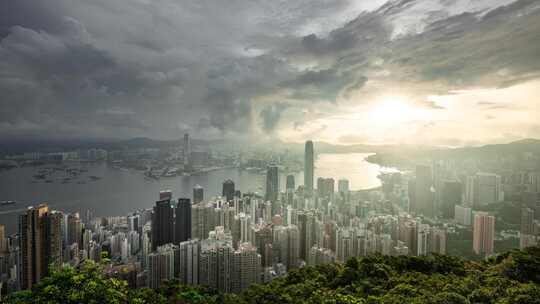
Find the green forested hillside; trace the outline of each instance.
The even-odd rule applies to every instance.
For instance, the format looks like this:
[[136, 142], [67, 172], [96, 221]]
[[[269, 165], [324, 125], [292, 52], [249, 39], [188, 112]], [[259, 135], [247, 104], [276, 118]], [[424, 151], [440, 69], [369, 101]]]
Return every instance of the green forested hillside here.
[[270, 283], [253, 286], [239, 295], [219, 294], [206, 288], [184, 286], [171, 281], [159, 290], [143, 289], [129, 290], [125, 281], [104, 278], [101, 274], [99, 265], [88, 263], [79, 270], [68, 268], [55, 272], [36, 286], [32, 291], [24, 291], [12, 294], [7, 299], [7, 303], [236, 303], [415, 303], [505, 303], [540, 303], [540, 248], [534, 247], [522, 251], [514, 250], [482, 262], [472, 262], [449, 256], [405, 257], [374, 256], [363, 258], [351, 259], [344, 264], [332, 264], [315, 267], [307, 267], [290, 272], [286, 277], [276, 279]]

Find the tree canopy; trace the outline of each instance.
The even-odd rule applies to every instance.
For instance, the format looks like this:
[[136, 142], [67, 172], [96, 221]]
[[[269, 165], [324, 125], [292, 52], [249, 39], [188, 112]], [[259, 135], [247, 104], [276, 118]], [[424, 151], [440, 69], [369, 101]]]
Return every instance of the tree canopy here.
[[282, 303], [369, 304], [373, 303], [395, 304], [399, 303], [432, 304], [491, 303], [503, 304], [540, 303], [540, 247], [533, 247], [523, 250], [513, 250], [482, 261], [470, 261], [455, 257], [440, 255], [434, 255], [422, 257], [390, 256], [377, 255], [366, 257], [353, 258], [342, 264], [337, 263], [297, 269], [290, 272], [285, 276], [266, 284], [254, 285], [239, 294], [222, 294], [201, 286], [187, 286], [174, 281], [168, 282], [156, 290], [147, 288], [129, 289], [125, 281], [105, 277], [98, 264], [87, 262], [80, 268], [67, 267], [54, 271], [31, 290], [13, 293], [6, 298], [7, 303], [142, 303], [162, 304], [175, 303], [181, 304], [216, 303], [251, 304]]

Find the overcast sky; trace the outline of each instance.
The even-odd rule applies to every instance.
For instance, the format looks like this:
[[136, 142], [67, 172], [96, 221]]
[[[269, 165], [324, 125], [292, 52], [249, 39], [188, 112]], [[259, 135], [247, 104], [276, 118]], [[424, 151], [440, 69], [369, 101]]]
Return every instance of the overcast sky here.
[[186, 131], [200, 138], [274, 138], [290, 142], [300, 142], [308, 138], [340, 144], [371, 143], [421, 143], [456, 146], [510, 141], [528, 137], [540, 137], [540, 0], [296, 0], [195, 0], [2, 0], [0, 4], [0, 138], [33, 137], [90, 137], [125, 138], [142, 136], [165, 139], [178, 139]]

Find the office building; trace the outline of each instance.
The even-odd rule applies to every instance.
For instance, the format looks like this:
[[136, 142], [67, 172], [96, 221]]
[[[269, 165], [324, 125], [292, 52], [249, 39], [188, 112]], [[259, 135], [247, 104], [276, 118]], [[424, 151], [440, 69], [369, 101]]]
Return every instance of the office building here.
[[487, 256], [493, 254], [494, 250], [495, 221], [495, 217], [490, 215], [485, 212], [476, 212], [474, 217], [473, 236], [473, 250], [476, 254], [481, 255]]
[[271, 224], [261, 224], [256, 226], [252, 227], [253, 235], [253, 239], [254, 237], [253, 244], [257, 247], [258, 252], [261, 256], [261, 262], [263, 267], [268, 267], [272, 265], [273, 261], [273, 257], [272, 253], [273, 249], [273, 233]]
[[272, 164], [267, 167], [266, 182], [266, 189], [265, 200], [274, 203], [277, 201], [279, 192], [279, 178], [278, 167]]
[[69, 214], [67, 217], [67, 235], [68, 235], [67, 239], [68, 241], [67, 246], [71, 246], [73, 243], [77, 243], [80, 249], [81, 247], [82, 249], [82, 223], [78, 213], [74, 213], [76, 214]]
[[174, 243], [174, 210], [169, 199], [157, 201], [153, 209], [152, 222], [152, 250], [156, 250], [160, 246], [170, 243]]
[[338, 182], [338, 191], [341, 197], [345, 202], [349, 201], [350, 197], [350, 185], [348, 180], [346, 179], [340, 179]]
[[304, 166], [304, 191], [309, 195], [313, 194], [314, 171], [314, 149], [312, 141], [306, 141], [305, 145]]
[[294, 175], [287, 175], [286, 180], [286, 190], [295, 190], [295, 179]]
[[457, 181], [445, 181], [443, 184], [443, 190], [442, 188], [440, 211], [443, 218], [450, 219], [454, 218], [455, 214], [455, 206], [462, 204], [462, 184]]
[[521, 217], [520, 240], [520, 248], [523, 249], [527, 247], [534, 246], [537, 244], [537, 237], [535, 231], [535, 227], [534, 212], [531, 208], [523, 207], [521, 210]]
[[426, 224], [419, 224], [417, 227], [417, 246], [416, 255], [426, 255], [431, 252], [430, 251], [430, 226]]
[[189, 136], [190, 135], [186, 133], [185, 135], [184, 133], [183, 144], [183, 154], [184, 170], [191, 170], [191, 144]]
[[210, 231], [214, 230], [215, 227], [219, 225], [219, 219], [217, 218], [217, 214], [214, 207], [212, 203], [200, 202], [202, 203], [192, 205], [191, 212], [192, 224], [191, 222], [192, 228], [191, 235], [192, 239], [198, 239], [203, 240], [207, 238]]
[[454, 219], [457, 223], [461, 225], [468, 226], [472, 225], [472, 208], [466, 206], [460, 205], [456, 205], [454, 209], [455, 209], [455, 214]]
[[529, 235], [534, 234], [534, 225], [533, 227], [534, 221], [534, 211], [530, 208], [525, 207], [521, 209], [521, 226], [520, 233], [522, 234]]
[[193, 189], [193, 203], [196, 204], [197, 204], [203, 201], [204, 199], [204, 191], [203, 187], [197, 184]]
[[232, 256], [232, 265], [231, 292], [235, 293], [239, 293], [253, 284], [260, 283], [261, 273], [261, 255], [257, 252], [257, 248], [250, 243], [242, 243]]
[[413, 183], [412, 182], [413, 189], [409, 189], [410, 194], [414, 194], [409, 196], [410, 204], [410, 211], [414, 213], [419, 215], [421, 214], [425, 216], [430, 218], [434, 217], [434, 196], [432, 184], [433, 184], [432, 176], [431, 167], [427, 166], [419, 165], [416, 168], [416, 176]]
[[200, 241], [197, 239], [193, 240], [187, 241], [179, 243], [179, 279], [182, 284], [195, 285], [199, 284], [199, 258], [201, 247]]
[[172, 244], [167, 244], [162, 246], [157, 247], [156, 251], [149, 254], [148, 259], [148, 286], [155, 289], [160, 287], [164, 281], [173, 279], [175, 275], [175, 251], [178, 251], [178, 247]]
[[29, 207], [19, 218], [19, 229], [21, 256], [20, 267], [20, 287], [23, 289], [30, 289], [44, 277], [48, 274], [49, 266], [54, 265], [60, 265], [62, 262], [62, 227], [63, 215], [55, 211], [50, 211], [46, 204], [42, 204], [36, 207]]
[[229, 179], [223, 182], [222, 191], [222, 195], [226, 200], [227, 201], [232, 201], [235, 195], [235, 185], [233, 181]]
[[274, 261], [281, 264], [285, 265], [288, 270], [293, 269], [298, 267], [300, 263], [300, 231], [296, 225], [289, 225], [287, 226], [278, 226], [274, 227], [273, 232], [273, 240], [272, 244]]
[[430, 248], [429, 253], [446, 254], [447, 252], [447, 233], [446, 229], [434, 227], [432, 227], [430, 232], [430, 236], [429, 245]]
[[319, 198], [325, 198], [332, 199], [335, 191], [335, 180], [332, 178], [325, 178], [319, 177], [317, 180], [317, 191]]
[[398, 240], [403, 242], [408, 249], [408, 255], [418, 255], [418, 224], [415, 220], [408, 218], [404, 219], [400, 219], [399, 226], [399, 238]]
[[231, 292], [232, 269], [232, 258], [234, 251], [232, 244], [232, 236], [230, 232], [226, 232], [223, 227], [218, 226], [215, 230], [210, 232], [208, 239], [201, 241], [201, 252], [199, 262], [199, 283], [224, 293], [228, 293]]
[[175, 212], [175, 244], [186, 241], [191, 239], [192, 220], [191, 209], [191, 202], [189, 198], [179, 198], [178, 201]]
[[502, 185], [501, 176], [491, 173], [477, 173], [476, 175], [467, 177], [465, 198], [466, 196], [466, 203], [470, 206], [484, 206], [504, 200], [504, 194], [502, 190]]
[[159, 200], [172, 200], [172, 191], [170, 190], [163, 190], [159, 192]]

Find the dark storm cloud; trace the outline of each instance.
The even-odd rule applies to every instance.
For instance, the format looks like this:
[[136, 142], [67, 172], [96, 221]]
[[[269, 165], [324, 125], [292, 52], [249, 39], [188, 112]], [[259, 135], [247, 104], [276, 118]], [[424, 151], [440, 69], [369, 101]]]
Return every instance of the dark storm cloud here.
[[318, 55], [328, 55], [339, 58], [352, 50], [355, 53], [367, 52], [378, 48], [388, 40], [391, 34], [392, 28], [385, 20], [381, 10], [373, 12], [362, 13], [354, 19], [346, 24], [342, 27], [331, 31], [327, 37], [321, 38], [314, 34], [308, 35], [302, 38], [302, 43], [303, 51], [309, 54]]
[[[303, 99], [315, 101], [317, 100], [334, 101], [339, 93], [347, 86], [351, 84], [354, 74], [348, 71], [337, 68], [331, 68], [333, 69], [315, 70], [309, 70], [300, 74], [290, 81], [284, 82], [280, 84], [281, 87], [288, 88], [293, 91], [292, 97], [298, 99]], [[356, 84], [358, 89], [365, 81], [364, 81]]]
[[16, 25], [27, 28], [37, 30], [42, 30], [46, 29], [53, 30], [61, 26], [62, 23], [61, 16], [65, 16], [64, 10], [60, 7], [48, 1], [19, 0], [15, 1], [3, 1], [0, 5], [0, 40], [9, 34], [10, 28]]
[[[217, 2], [208, 0], [196, 2], [166, 0], [126, 2], [122, 0], [71, 1], [63, 0], [38, 1], [19, 0], [0, 2], [0, 137], [26, 134], [50, 136], [136, 136], [177, 137], [179, 130], [192, 130], [205, 134], [246, 134], [255, 121], [264, 131], [271, 132], [278, 124], [285, 104], [268, 105], [257, 113], [253, 104], [258, 97], [284, 91], [296, 111], [315, 101], [334, 102], [339, 95], [347, 96], [354, 91], [363, 90], [374, 72], [391, 70], [388, 79], [409, 82], [443, 81], [451, 85], [481, 82], [503, 86], [534, 78], [540, 71], [540, 19], [537, 1], [526, 0], [482, 14], [474, 11], [452, 16], [445, 10], [426, 12], [426, 26], [421, 32], [395, 37], [396, 22], [403, 15], [414, 15], [414, 6], [425, 2], [414, 0], [390, 1], [379, 9], [361, 13], [350, 19], [337, 22], [352, 1], [305, 0], [297, 1], [242, 1]], [[454, 5], [451, 1], [431, 0], [443, 7]]]
[[[84, 27], [78, 21], [71, 18], [64, 18], [62, 27], [58, 27], [58, 34], [53, 35], [48, 33], [18, 26], [11, 27], [9, 33], [0, 43], [0, 86], [4, 98], [0, 99], [0, 121], [10, 124], [4, 131], [11, 132], [20, 125], [41, 125], [43, 131], [62, 132], [69, 133], [81, 126], [95, 125], [99, 128], [106, 126], [118, 128], [118, 117], [95, 115], [96, 109], [106, 109], [111, 99], [118, 105], [123, 96], [128, 95], [137, 84], [130, 71], [120, 66], [110, 54], [92, 45], [89, 36]], [[141, 123], [135, 119], [127, 119], [120, 117], [124, 128], [141, 129]]]
[[419, 35], [398, 40], [393, 44], [392, 53], [386, 56], [395, 64], [406, 69], [402, 76], [428, 81], [433, 80], [442, 80], [454, 85], [468, 85], [481, 84], [483, 80], [492, 85], [500, 85], [540, 70], [540, 63], [537, 58], [540, 51], [540, 12], [537, 1], [531, 0], [521, 0], [507, 6], [496, 9], [483, 16], [479, 16], [475, 13], [466, 13], [436, 22], [427, 27], [426, 31]]
[[261, 122], [263, 130], [268, 133], [274, 131], [279, 122], [281, 118], [282, 113], [290, 106], [288, 103], [282, 102], [276, 102], [264, 108], [259, 114], [261, 118]]
[[203, 100], [203, 104], [209, 115], [209, 121], [211, 126], [223, 131], [230, 129], [236, 131], [244, 131], [249, 122], [252, 109], [251, 97], [252, 98], [260, 94], [264, 94], [275, 88], [279, 82], [293, 75], [285, 62], [271, 55], [263, 55], [252, 58], [248, 58], [226, 59], [210, 68], [207, 74], [208, 80], [206, 90], [207, 93]]

